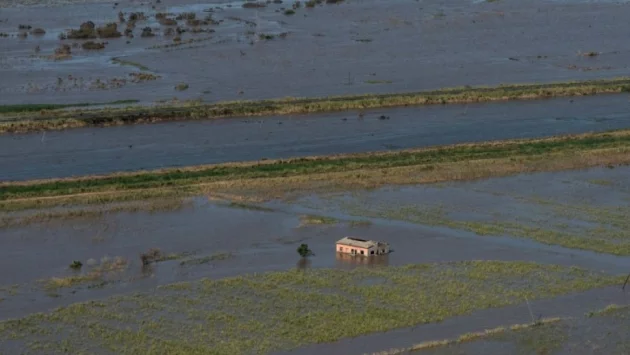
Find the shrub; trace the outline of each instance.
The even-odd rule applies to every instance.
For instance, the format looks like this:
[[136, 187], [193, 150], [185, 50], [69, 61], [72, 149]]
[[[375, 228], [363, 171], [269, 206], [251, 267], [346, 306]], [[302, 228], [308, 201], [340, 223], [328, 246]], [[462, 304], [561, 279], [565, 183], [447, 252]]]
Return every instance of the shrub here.
[[115, 23], [109, 23], [102, 27], [97, 28], [96, 32], [100, 38], [117, 38], [122, 36], [122, 35], [117, 29], [117, 24]]
[[81, 24], [80, 28], [78, 30], [72, 29], [68, 32], [66, 37], [69, 39], [92, 39], [97, 37], [96, 35], [94, 23], [90, 21]]
[[33, 35], [43, 35], [47, 32], [44, 29], [40, 28], [37, 28], [33, 29], [30, 33]]
[[82, 48], [85, 50], [98, 50], [103, 49], [105, 48], [105, 44], [101, 42], [97, 42], [89, 41], [82, 44]]
[[288, 16], [290, 15], [294, 15], [295, 13], [295, 11], [291, 9], [288, 9], [284, 11], [284, 14]]
[[170, 18], [162, 17], [164, 18], [159, 18], [158, 21], [162, 26], [177, 26], [177, 21], [171, 18]]
[[143, 265], [149, 265], [149, 264], [157, 261], [162, 258], [163, 255], [159, 248], [151, 248], [145, 253], [141, 253], [140, 256], [141, 261]]
[[55, 55], [60, 56], [69, 56], [71, 53], [71, 49], [70, 45], [66, 44], [64, 44], [59, 47], [55, 49]]
[[188, 84], [184, 83], [180, 83], [175, 86], [175, 90], [179, 91], [183, 91], [188, 89], [189, 88]]
[[307, 244], [302, 244], [298, 247], [297, 251], [300, 256], [304, 258], [309, 256], [313, 255], [312, 251], [309, 248]]
[[196, 14], [193, 12], [187, 12], [179, 14], [176, 18], [176, 20], [191, 20], [196, 18]]
[[75, 260], [68, 266], [72, 269], [76, 270], [82, 268], [82, 262], [77, 260]]
[[146, 27], [142, 29], [141, 37], [153, 37], [155, 35], [150, 27]]
[[197, 19], [190, 19], [186, 21], [186, 22], [188, 26], [196, 27], [200, 26], [202, 21]]

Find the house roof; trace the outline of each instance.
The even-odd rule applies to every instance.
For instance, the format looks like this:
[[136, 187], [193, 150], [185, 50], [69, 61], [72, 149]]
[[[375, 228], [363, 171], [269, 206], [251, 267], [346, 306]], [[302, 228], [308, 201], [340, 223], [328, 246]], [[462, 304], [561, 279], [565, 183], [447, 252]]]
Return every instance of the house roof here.
[[378, 242], [351, 237], [345, 237], [337, 241], [337, 244], [341, 244], [358, 247], [363, 248], [368, 248], [372, 247], [377, 246]]

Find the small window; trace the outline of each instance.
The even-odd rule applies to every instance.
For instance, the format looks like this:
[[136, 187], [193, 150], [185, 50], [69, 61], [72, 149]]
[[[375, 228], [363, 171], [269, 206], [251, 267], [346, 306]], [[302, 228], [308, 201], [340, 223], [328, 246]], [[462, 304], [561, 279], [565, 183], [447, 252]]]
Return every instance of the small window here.
[[364, 255], [364, 251], [362, 249], [360, 252], [361, 255]]
[[374, 250], [370, 251], [370, 254], [373, 255], [374, 255]]
[[339, 251], [342, 252], [343, 251], [343, 247], [339, 247]]

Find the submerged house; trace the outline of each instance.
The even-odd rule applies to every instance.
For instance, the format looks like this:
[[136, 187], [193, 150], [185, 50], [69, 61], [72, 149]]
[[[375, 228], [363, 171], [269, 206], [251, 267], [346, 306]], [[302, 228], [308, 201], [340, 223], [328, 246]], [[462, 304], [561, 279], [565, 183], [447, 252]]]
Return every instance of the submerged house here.
[[389, 244], [382, 242], [367, 240], [351, 237], [345, 237], [337, 241], [336, 246], [336, 251], [339, 253], [344, 253], [354, 255], [363, 255], [367, 256], [372, 255], [379, 255], [386, 254], [390, 252]]

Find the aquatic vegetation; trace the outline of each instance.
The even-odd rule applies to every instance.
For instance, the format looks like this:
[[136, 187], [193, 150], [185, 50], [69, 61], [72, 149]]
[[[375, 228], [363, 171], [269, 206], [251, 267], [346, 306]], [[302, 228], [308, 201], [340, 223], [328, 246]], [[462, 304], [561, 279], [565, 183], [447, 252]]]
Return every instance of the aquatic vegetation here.
[[[0, 343], [9, 338], [27, 343], [34, 341], [53, 352], [61, 346], [73, 353], [87, 345], [117, 353], [124, 351], [135, 353], [154, 348], [166, 353], [209, 354], [267, 353], [276, 350], [288, 350], [307, 344], [329, 342], [348, 337], [438, 321], [457, 315], [469, 314], [475, 310], [521, 303], [525, 299], [544, 298], [619, 283], [619, 278], [579, 269], [523, 262], [473, 261], [463, 262], [411, 265], [383, 268], [360, 268], [349, 271], [327, 269], [297, 270], [240, 276], [226, 279], [179, 283], [161, 287], [150, 292], [75, 304], [42, 314], [35, 314], [19, 319], [0, 322]], [[65, 344], [59, 344], [55, 329], [63, 329]]]

